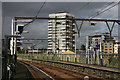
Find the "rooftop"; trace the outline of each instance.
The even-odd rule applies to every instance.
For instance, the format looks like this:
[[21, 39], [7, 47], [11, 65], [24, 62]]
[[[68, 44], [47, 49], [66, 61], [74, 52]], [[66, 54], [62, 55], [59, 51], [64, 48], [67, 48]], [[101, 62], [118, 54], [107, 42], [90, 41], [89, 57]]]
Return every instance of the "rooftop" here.
[[55, 14], [60, 13], [70, 13], [66, 11], [57, 11], [59, 12], [55, 12]]
[[101, 35], [93, 35], [95, 36], [91, 36], [94, 37], [101, 37]]
[[77, 54], [69, 50], [65, 51], [67, 52], [60, 53], [63, 54]]

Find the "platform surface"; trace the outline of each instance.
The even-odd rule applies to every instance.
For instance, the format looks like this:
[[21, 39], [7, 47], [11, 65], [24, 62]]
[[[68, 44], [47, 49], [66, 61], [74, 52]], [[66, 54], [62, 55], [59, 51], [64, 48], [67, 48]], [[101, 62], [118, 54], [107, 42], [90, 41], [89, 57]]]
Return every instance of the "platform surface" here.
[[17, 62], [16, 71], [16, 72], [13, 77], [13, 80], [34, 80], [33, 76], [32, 75], [29, 71], [24, 65], [19, 63], [20, 62]]

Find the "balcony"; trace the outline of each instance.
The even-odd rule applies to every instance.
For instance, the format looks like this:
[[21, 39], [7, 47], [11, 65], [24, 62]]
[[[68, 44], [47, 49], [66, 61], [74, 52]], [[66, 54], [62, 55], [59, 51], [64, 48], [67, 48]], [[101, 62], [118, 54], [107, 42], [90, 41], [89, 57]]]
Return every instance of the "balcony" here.
[[60, 29], [65, 30], [66, 28], [65, 27], [61, 27]]
[[48, 25], [48, 28], [54, 27], [52, 25]]
[[52, 20], [47, 21], [50, 22], [52, 22]]

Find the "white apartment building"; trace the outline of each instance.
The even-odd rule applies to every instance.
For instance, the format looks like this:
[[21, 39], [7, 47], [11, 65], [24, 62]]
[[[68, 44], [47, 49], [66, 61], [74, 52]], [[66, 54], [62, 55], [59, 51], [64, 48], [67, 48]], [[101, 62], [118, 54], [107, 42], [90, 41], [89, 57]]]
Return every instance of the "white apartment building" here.
[[114, 54], [118, 54], [118, 47], [120, 46], [118, 42], [117, 41], [114, 45]]
[[[74, 20], [59, 20], [51, 19], [53, 20], [49, 20], [48, 23], [48, 40], [49, 38], [48, 43], [48, 51], [51, 52], [59, 54], [68, 50], [75, 51], [75, 25], [73, 21]], [[71, 19], [75, 17], [71, 14], [67, 12], [55, 12], [57, 13], [49, 14], [50, 19], [51, 18], [67, 18]]]
[[96, 35], [92, 36], [86, 36], [86, 52], [88, 49], [93, 51], [95, 49], [93, 48], [99, 47], [99, 48], [101, 52], [102, 47], [101, 44], [104, 39], [105, 36], [103, 35]]

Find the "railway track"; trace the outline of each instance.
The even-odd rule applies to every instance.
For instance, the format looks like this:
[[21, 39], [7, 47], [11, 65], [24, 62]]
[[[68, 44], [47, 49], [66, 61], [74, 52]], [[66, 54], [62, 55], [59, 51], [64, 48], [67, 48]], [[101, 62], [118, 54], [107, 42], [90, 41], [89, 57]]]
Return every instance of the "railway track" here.
[[[45, 73], [45, 72], [42, 71], [36, 67], [30, 64], [23, 61], [18, 61], [19, 63], [24, 65], [29, 71], [32, 75], [33, 76], [33, 80], [53, 80], [53, 78]], [[28, 78], [28, 80], [29, 80], [29, 79]]]
[[34, 66], [41, 70], [52, 77], [52, 79], [57, 80], [86, 80], [84, 79], [86, 75], [87, 76], [89, 77], [89, 80], [108, 80], [97, 76], [96, 76], [84, 73], [78, 72], [74, 70], [67, 69], [59, 67], [53, 66], [49, 64], [44, 64], [36, 62], [28, 61], [24, 61], [26, 60], [22, 61], [23, 62], [27, 64], [29, 64]]

